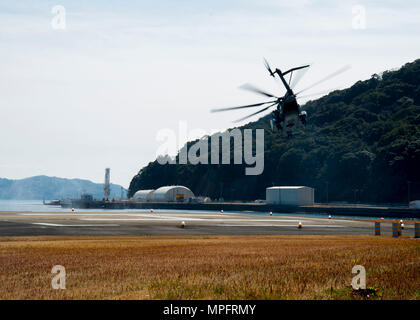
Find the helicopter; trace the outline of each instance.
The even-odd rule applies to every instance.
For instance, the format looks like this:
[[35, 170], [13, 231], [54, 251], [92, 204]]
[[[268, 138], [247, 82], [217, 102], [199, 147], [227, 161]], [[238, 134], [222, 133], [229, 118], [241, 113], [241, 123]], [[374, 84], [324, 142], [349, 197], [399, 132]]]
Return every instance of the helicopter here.
[[[246, 108], [250, 108], [264, 106], [264, 108], [247, 116], [233, 122], [239, 122], [265, 111], [272, 107], [276, 108], [272, 113], [270, 124], [273, 132], [275, 127], [279, 133], [286, 131], [288, 137], [292, 137], [292, 129], [299, 121], [305, 126], [307, 122], [307, 112], [297, 103], [297, 95], [345, 71], [351, 67], [348, 65], [331, 74], [310, 86], [294, 94], [293, 88], [304, 74], [303, 72], [295, 78], [293, 83], [291, 84], [293, 73], [298, 70], [309, 68], [310, 64], [292, 68], [284, 72], [277, 68], [272, 70], [266, 59], [264, 57], [264, 64], [271, 77], [276, 78], [276, 74], [278, 76], [286, 90], [284, 97], [279, 97], [249, 84], [246, 84], [240, 87], [240, 88], [271, 98], [276, 98], [273, 100], [254, 104], [235, 107], [212, 109], [211, 112], [219, 112]], [[327, 92], [326, 91], [299, 97], [302, 98], [322, 94]], [[284, 77], [290, 74], [288, 82]]]

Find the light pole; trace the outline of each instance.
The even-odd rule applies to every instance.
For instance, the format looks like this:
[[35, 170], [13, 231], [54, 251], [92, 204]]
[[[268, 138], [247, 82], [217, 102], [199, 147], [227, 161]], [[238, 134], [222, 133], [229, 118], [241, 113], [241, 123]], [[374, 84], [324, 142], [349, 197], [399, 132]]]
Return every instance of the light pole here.
[[358, 193], [359, 190], [358, 189], [354, 189], [354, 203], [358, 202], [356, 200], [357, 191]]
[[410, 193], [411, 189], [410, 191], [411, 187], [410, 189], [411, 185], [411, 181], [407, 181], [408, 189], [408, 206], [410, 206], [410, 197], [411, 199], [410, 194]]
[[326, 198], [327, 201], [326, 201], [328, 205], [329, 199], [329, 183], [327, 180], [326, 185], [326, 196], [327, 200]]

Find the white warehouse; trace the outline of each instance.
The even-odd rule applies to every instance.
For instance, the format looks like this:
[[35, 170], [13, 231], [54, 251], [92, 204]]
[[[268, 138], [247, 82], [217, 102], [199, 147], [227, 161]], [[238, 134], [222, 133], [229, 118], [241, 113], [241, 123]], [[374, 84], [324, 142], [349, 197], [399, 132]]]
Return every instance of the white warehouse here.
[[151, 200], [152, 194], [155, 191], [153, 190], [138, 190], [133, 196], [136, 202], [146, 202]]
[[152, 193], [150, 202], [187, 202], [191, 199], [195, 197], [192, 191], [188, 188], [184, 186], [165, 186], [157, 189]]
[[314, 189], [309, 187], [303, 186], [277, 186], [273, 187], [266, 188], [266, 202], [269, 204], [274, 204], [295, 206], [312, 205], [314, 204]]

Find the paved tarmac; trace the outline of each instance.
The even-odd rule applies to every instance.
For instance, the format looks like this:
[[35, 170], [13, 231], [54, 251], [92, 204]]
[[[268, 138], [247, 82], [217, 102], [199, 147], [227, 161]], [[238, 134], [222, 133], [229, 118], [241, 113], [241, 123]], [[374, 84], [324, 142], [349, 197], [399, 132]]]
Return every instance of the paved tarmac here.
[[[147, 212], [143, 211], [135, 212], [79, 212], [74, 212], [0, 212], [0, 236], [70, 235], [190, 235], [194, 234], [209, 235], [215, 234], [224, 235], [244, 234], [261, 235], [296, 235], [300, 234], [313, 235], [374, 235], [374, 223], [367, 221], [356, 221], [348, 219], [333, 219], [303, 216], [284, 215], [225, 213], [221, 214], [217, 212]], [[391, 234], [391, 223], [381, 223], [381, 234]], [[403, 234], [414, 234], [413, 225], [406, 225]], [[181, 222], [185, 222], [185, 227], [181, 228]], [[303, 228], [297, 228], [300, 221]]]

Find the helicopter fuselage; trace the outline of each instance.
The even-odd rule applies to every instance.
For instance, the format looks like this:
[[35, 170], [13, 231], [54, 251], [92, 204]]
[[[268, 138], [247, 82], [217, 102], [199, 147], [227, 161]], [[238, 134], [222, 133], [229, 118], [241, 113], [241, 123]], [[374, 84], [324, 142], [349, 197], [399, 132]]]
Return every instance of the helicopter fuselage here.
[[297, 102], [296, 97], [293, 92], [289, 85], [284, 78], [280, 70], [276, 69], [276, 73], [278, 74], [284, 85], [287, 91], [285, 95], [277, 107], [277, 114], [275, 111], [273, 114], [273, 119], [276, 125], [277, 130], [282, 132], [285, 127], [289, 136], [291, 135], [291, 129], [296, 125], [299, 120], [304, 124], [306, 123], [306, 112], [302, 112], [300, 109], [300, 106]]
[[300, 111], [300, 107], [295, 100], [287, 102], [278, 104], [278, 109], [273, 114], [273, 119], [279, 132], [284, 130], [282, 129], [286, 129], [289, 136], [292, 127], [296, 125], [299, 120]]

